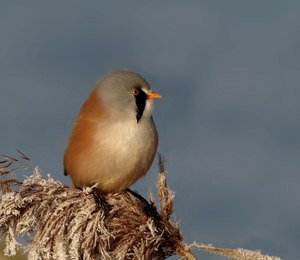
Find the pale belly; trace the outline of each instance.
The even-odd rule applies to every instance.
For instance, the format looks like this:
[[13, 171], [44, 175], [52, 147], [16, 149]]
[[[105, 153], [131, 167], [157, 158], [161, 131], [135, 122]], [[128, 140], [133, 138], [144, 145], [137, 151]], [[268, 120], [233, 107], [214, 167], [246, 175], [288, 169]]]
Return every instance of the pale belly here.
[[[113, 192], [123, 190], [127, 188], [147, 173], [153, 161], [157, 147], [157, 133], [153, 122], [135, 127], [127, 127], [126, 124], [117, 124], [107, 130], [107, 132], [98, 136], [96, 135], [92, 144], [87, 147], [85, 151], [78, 155], [77, 171], [80, 171], [79, 175], [71, 176], [75, 185], [80, 187], [96, 185], [102, 192]], [[75, 176], [81, 176], [78, 178]]]

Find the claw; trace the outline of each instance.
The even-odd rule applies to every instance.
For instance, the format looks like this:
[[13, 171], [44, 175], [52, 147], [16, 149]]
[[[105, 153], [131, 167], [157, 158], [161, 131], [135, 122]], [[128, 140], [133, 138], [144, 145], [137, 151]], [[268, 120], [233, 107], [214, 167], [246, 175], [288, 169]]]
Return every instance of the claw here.
[[98, 212], [101, 208], [103, 210], [105, 215], [107, 215], [110, 210], [110, 206], [106, 200], [104, 194], [98, 189], [94, 187], [93, 189], [92, 187], [92, 193], [94, 197], [96, 205], [96, 209]]
[[156, 208], [155, 205], [150, 204], [147, 200], [138, 193], [137, 192], [132, 190], [128, 188], [126, 191], [127, 192], [128, 192], [138, 199], [143, 205], [143, 212], [149, 217], [153, 218], [154, 222], [155, 222], [156, 226], [160, 226], [160, 222], [162, 219], [160, 214], [158, 213]]

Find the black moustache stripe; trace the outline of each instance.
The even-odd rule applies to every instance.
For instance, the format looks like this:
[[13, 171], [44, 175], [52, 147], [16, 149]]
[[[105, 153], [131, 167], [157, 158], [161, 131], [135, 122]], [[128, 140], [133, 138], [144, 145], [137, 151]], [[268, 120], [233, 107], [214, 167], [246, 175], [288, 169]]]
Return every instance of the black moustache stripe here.
[[141, 118], [143, 114], [145, 107], [147, 98], [147, 94], [141, 90], [140, 90], [138, 95], [135, 95], [136, 109], [136, 118], [138, 123]]

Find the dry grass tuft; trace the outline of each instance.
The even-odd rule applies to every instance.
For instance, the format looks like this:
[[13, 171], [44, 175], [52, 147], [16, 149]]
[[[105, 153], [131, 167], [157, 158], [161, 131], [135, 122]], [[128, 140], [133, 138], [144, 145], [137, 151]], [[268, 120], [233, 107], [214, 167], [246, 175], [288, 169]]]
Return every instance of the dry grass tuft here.
[[[185, 244], [178, 225], [169, 219], [173, 211], [174, 194], [167, 186], [163, 159], [159, 157], [160, 172], [158, 179], [158, 194], [160, 202], [160, 209], [158, 213], [152, 195], [149, 202], [138, 195], [128, 191], [106, 195], [105, 198], [110, 207], [108, 213], [95, 202], [92, 188], [86, 188], [82, 190], [71, 188], [50, 177], [44, 179], [38, 169], [34, 169], [33, 175], [20, 182], [12, 173], [19, 167], [12, 168], [21, 160], [7, 156], [2, 156], [3, 160], [0, 164], [0, 173], [1, 177], [0, 186], [1, 199], [0, 204], [0, 234], [7, 244], [3, 252], [8, 256], [15, 255], [18, 248], [22, 247], [27, 250], [29, 259], [135, 259], [164, 259], [172, 255], [179, 255], [183, 259], [195, 259], [190, 250], [195, 248], [217, 254], [226, 256], [232, 259], [259, 259], [278, 260], [279, 258], [265, 256], [255, 251], [223, 249], [196, 243], [189, 245]], [[25, 235], [31, 239], [26, 246], [21, 244], [17, 241], [18, 237]], [[26, 162], [30, 159], [24, 154], [20, 152], [22, 160]]]

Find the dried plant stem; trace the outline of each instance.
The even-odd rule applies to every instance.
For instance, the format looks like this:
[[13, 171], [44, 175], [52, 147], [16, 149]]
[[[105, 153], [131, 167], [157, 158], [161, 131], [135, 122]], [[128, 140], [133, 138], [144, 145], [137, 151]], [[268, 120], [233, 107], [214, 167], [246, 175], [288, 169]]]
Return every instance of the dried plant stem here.
[[[218, 248], [209, 245], [195, 244], [188, 245], [184, 242], [178, 225], [169, 219], [173, 211], [174, 194], [166, 185], [167, 178], [163, 158], [159, 156], [160, 171], [157, 184], [160, 203], [160, 212], [157, 211], [153, 198], [149, 202], [139, 195], [131, 191], [122, 192], [106, 195], [105, 199], [111, 208], [108, 212], [94, 201], [93, 188], [86, 188], [82, 190], [69, 187], [54, 179], [43, 177], [38, 169], [34, 169], [33, 175], [22, 181], [17, 180], [10, 170], [13, 164], [19, 161], [12, 157], [5, 156], [0, 169], [1, 180], [0, 185], [1, 198], [0, 205], [0, 235], [6, 241], [5, 255], [15, 255], [18, 248], [22, 246], [28, 253], [29, 259], [61, 259], [72, 260], [83, 259], [87, 260], [94, 259], [164, 259], [172, 255], [179, 255], [183, 259], [190, 260], [195, 259], [191, 252], [194, 248], [229, 257], [233, 259], [257, 259], [276, 260], [280, 258], [265, 256], [255, 251], [238, 249], [234, 250]], [[21, 235], [26, 235], [30, 237], [29, 243], [25, 245], [18, 244], [17, 239]], [[24, 160], [30, 160], [25, 154], [19, 152]]]

